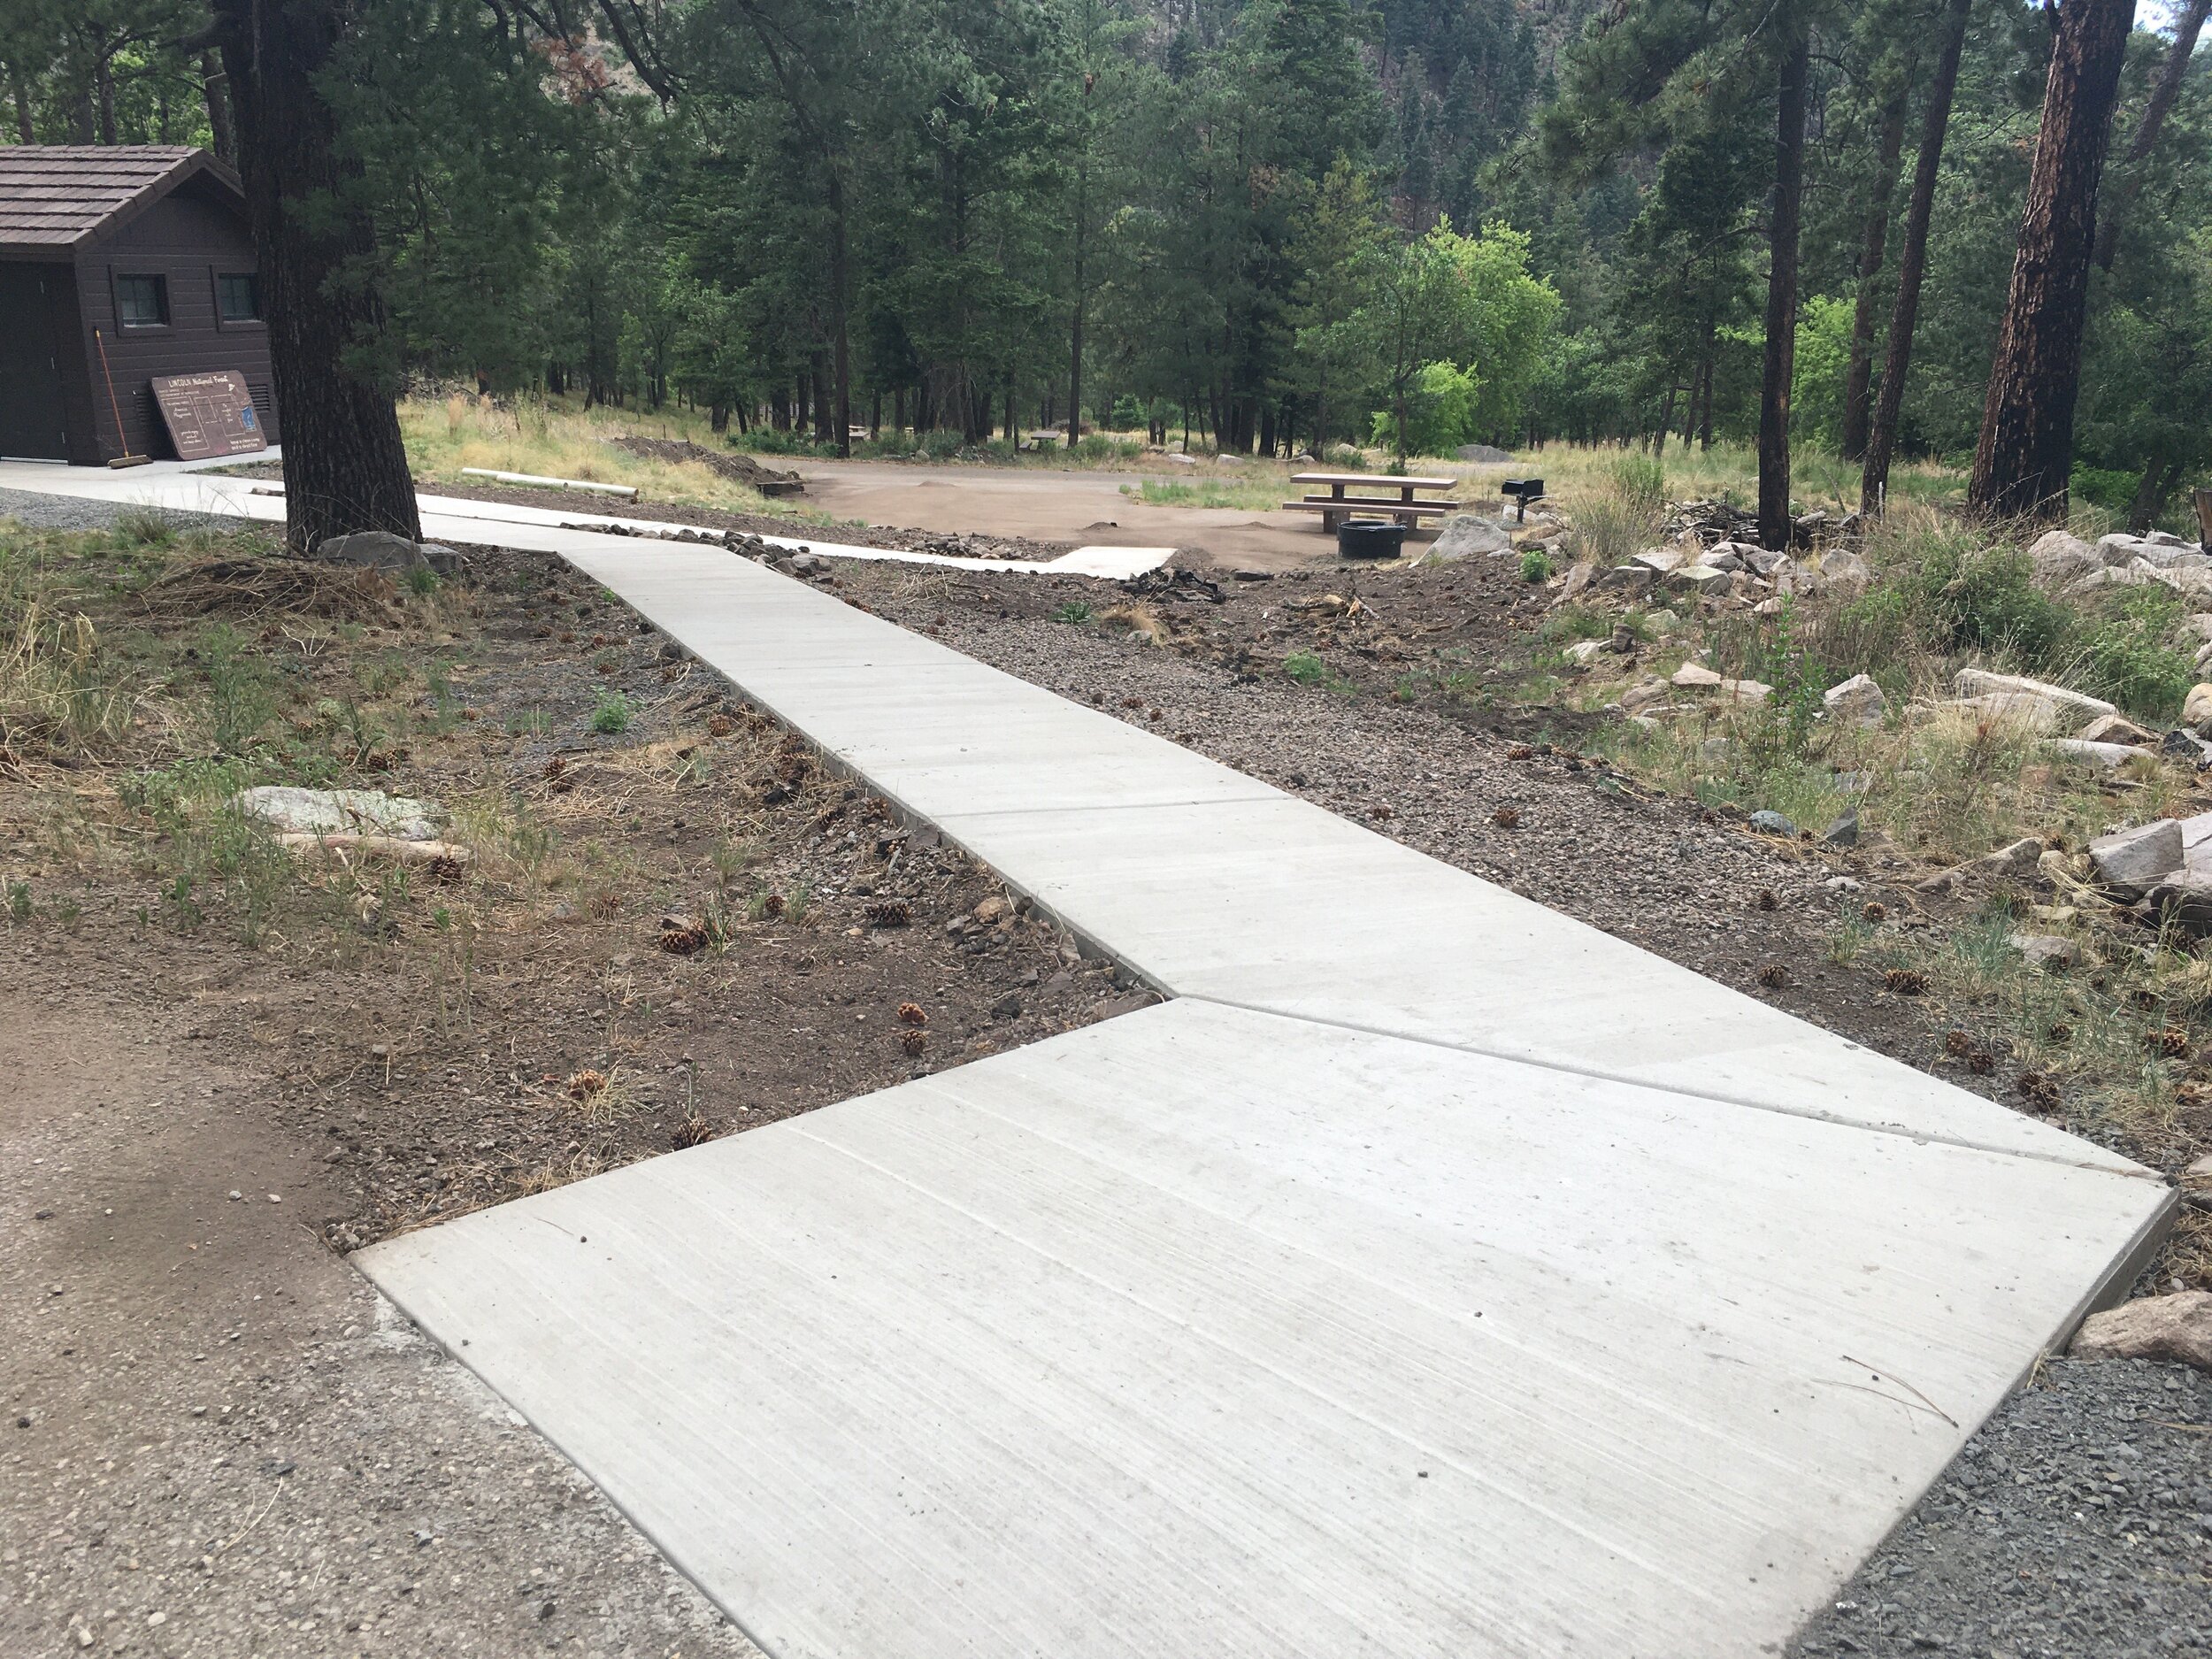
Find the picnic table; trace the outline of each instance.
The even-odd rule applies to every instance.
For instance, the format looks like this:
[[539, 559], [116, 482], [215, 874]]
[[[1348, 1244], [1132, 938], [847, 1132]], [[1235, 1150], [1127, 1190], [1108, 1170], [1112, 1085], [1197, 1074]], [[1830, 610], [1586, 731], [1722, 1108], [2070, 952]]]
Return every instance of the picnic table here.
[[[1283, 503], [1286, 511], [1319, 512], [1325, 533], [1333, 533], [1348, 517], [1362, 516], [1393, 518], [1411, 529], [1424, 518], [1442, 516], [1455, 510], [1455, 503], [1417, 499], [1417, 490], [1449, 490], [1460, 481], [1456, 478], [1325, 472], [1304, 472], [1292, 475], [1291, 483], [1327, 487], [1327, 495], [1311, 491], [1297, 501]], [[1347, 493], [1356, 491], [1396, 491], [1394, 495]]]

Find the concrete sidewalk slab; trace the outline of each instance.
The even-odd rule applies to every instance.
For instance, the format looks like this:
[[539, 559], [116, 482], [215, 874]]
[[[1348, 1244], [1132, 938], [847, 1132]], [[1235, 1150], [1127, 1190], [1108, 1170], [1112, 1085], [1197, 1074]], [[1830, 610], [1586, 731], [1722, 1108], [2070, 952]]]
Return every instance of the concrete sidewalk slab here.
[[1169, 1005], [373, 1247], [357, 1258], [380, 1286], [565, 1450], [777, 1659], [1129, 1654], [1736, 1656], [1770, 1651], [1912, 1503], [2032, 1358], [2155, 1233], [2168, 1194], [2142, 1179], [1759, 1112], [1717, 1114], [1668, 1093], [1190, 1001]]
[[[280, 523], [286, 516], [281, 489], [265, 480], [211, 474], [207, 469], [230, 463], [221, 459], [200, 463], [158, 462], [119, 472], [39, 462], [0, 462], [0, 488]], [[535, 551], [564, 552], [580, 534], [618, 548], [634, 536], [603, 534], [609, 527], [657, 535], [699, 527], [658, 519], [535, 507], [430, 494], [417, 495], [424, 534], [428, 540], [500, 544]], [[935, 554], [871, 547], [836, 541], [833, 531], [826, 538], [764, 534], [758, 539], [790, 550], [803, 548], [832, 558], [921, 564], [978, 571], [1079, 575], [1124, 580], [1160, 566], [1175, 552], [1171, 548], [1085, 546], [1047, 562]]]

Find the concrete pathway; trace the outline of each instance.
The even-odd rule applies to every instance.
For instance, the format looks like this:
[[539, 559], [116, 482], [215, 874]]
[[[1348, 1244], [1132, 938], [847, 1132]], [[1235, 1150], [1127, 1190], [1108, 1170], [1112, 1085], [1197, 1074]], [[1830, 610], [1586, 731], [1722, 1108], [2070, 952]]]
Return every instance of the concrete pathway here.
[[[156, 462], [141, 468], [111, 471], [35, 462], [0, 462], [0, 488], [279, 522], [285, 518], [282, 489], [269, 481], [215, 474], [209, 470], [232, 463], [226, 457], [197, 463]], [[580, 526], [662, 533], [699, 528], [670, 521], [594, 512], [582, 504], [574, 511], [418, 493], [424, 536], [431, 541], [494, 543], [534, 551], [558, 551], [563, 528]], [[1164, 565], [1176, 551], [1172, 547], [1082, 546], [1048, 562], [934, 554], [864, 546], [817, 538], [763, 535], [772, 545], [857, 560], [925, 564], [980, 571], [1004, 571], [1125, 580]]]
[[1801, 1023], [1095, 710], [1071, 703], [721, 550], [531, 525], [514, 528], [611, 588], [910, 812], [927, 818], [1178, 1002], [376, 1246], [357, 1258], [372, 1279], [575, 1460], [777, 1659], [1127, 1655], [1746, 1655], [1772, 1652], [1909, 1509], [1991, 1408], [2091, 1304], [2122, 1291], [2164, 1231], [2172, 1195], [2147, 1170]]

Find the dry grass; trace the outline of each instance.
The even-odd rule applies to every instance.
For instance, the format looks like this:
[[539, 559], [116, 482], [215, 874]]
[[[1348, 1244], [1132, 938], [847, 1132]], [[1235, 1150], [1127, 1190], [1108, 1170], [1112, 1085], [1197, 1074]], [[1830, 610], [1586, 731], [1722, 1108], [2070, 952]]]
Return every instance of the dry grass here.
[[[702, 418], [671, 407], [655, 414], [595, 408], [587, 411], [541, 399], [519, 398], [504, 404], [465, 395], [442, 399], [404, 399], [398, 410], [410, 465], [419, 483], [470, 487], [493, 484], [493, 480], [465, 478], [462, 469], [473, 467], [637, 487], [640, 502], [661, 501], [743, 513], [772, 512], [785, 518], [823, 517], [797, 501], [781, 500], [772, 508], [764, 495], [696, 461], [672, 462], [628, 453], [610, 441], [625, 435], [686, 440], [718, 450], [724, 444]], [[578, 494], [579, 511], [620, 511], [618, 499]]]

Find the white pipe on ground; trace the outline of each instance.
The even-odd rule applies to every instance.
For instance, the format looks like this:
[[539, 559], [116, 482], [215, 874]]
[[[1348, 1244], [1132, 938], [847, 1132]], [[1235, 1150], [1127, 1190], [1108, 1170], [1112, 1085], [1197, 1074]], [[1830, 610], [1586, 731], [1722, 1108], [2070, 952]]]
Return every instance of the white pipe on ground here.
[[464, 466], [463, 475], [482, 477], [505, 483], [558, 488], [607, 494], [634, 499], [638, 493], [637, 487], [557, 478]]

